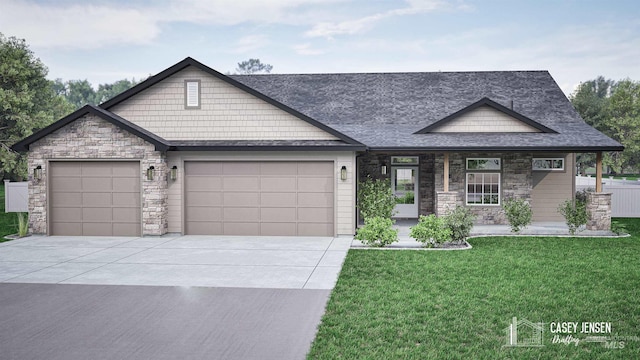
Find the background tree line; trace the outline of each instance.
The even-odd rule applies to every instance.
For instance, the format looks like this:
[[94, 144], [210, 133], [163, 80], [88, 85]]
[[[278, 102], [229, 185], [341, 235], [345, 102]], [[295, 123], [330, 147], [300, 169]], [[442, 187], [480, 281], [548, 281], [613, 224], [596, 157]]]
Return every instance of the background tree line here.
[[[598, 78], [581, 83], [569, 98], [577, 111], [586, 122], [605, 134], [621, 143], [626, 149], [622, 152], [611, 152], [604, 155], [603, 163], [608, 167], [608, 172], [612, 174], [633, 173], [640, 173], [640, 82], [629, 79], [617, 81], [598, 76]], [[595, 154], [578, 154], [578, 165], [582, 172], [595, 165]]]

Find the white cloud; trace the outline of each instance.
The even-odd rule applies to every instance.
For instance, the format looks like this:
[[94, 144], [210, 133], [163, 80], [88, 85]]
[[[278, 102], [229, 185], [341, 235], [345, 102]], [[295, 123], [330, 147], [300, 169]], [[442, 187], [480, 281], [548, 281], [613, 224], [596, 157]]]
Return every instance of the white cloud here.
[[407, 0], [408, 6], [379, 13], [363, 17], [356, 19], [339, 22], [321, 22], [317, 24], [310, 30], [304, 34], [309, 37], [325, 37], [330, 39], [337, 35], [351, 35], [364, 32], [372, 28], [378, 21], [388, 18], [398, 16], [411, 15], [429, 12], [448, 7], [447, 4], [439, 0]]
[[237, 43], [234, 47], [231, 52], [236, 53], [245, 53], [253, 51], [266, 46], [269, 44], [268, 37], [265, 35], [251, 35], [240, 38]]
[[73, 5], [66, 7], [47, 6], [23, 1], [8, 1], [3, 3], [0, 13], [0, 24], [5, 35], [25, 38], [30, 45], [43, 48], [56, 47], [97, 48], [107, 45], [124, 43], [131, 44], [145, 44], [150, 42], [161, 32], [157, 23], [141, 10], [123, 7], [115, 8], [99, 5]]
[[302, 17], [298, 16], [303, 7], [313, 5], [329, 6], [333, 3], [347, 1], [345, 0], [227, 0], [171, 0], [169, 10], [160, 15], [161, 20], [172, 22], [177, 21], [224, 25], [233, 25], [246, 22], [265, 23], [300, 24], [309, 20], [307, 16]]
[[156, 41], [161, 34], [162, 26], [168, 23], [190, 23], [209, 25], [235, 25], [244, 23], [271, 24], [275, 23], [301, 25], [310, 24], [311, 18], [307, 6], [327, 6], [333, 3], [346, 0], [216, 0], [170, 0], [147, 3], [132, 1], [125, 4], [105, 1], [86, 1], [51, 3], [43, 3], [25, 0], [2, 0], [2, 9], [0, 13], [0, 29], [5, 35], [25, 38], [30, 45], [40, 48], [54, 48], [61, 47], [87, 49], [103, 47], [114, 44], [131, 45], [148, 44]]
[[297, 53], [301, 55], [320, 55], [325, 53], [325, 51], [323, 50], [318, 49], [314, 49], [310, 43], [306, 43], [302, 44], [298, 44], [292, 47], [296, 52]]

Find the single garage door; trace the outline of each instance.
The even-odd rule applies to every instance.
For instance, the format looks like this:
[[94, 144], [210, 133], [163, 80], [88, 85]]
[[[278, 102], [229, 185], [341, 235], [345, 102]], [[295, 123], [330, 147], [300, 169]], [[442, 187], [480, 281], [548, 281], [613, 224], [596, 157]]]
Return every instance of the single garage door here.
[[140, 236], [141, 230], [140, 185], [140, 167], [139, 162], [50, 162], [50, 231], [52, 235]]
[[214, 162], [194, 161], [185, 163], [185, 213], [186, 233], [196, 235], [243, 235], [334, 236], [334, 200], [334, 162]]

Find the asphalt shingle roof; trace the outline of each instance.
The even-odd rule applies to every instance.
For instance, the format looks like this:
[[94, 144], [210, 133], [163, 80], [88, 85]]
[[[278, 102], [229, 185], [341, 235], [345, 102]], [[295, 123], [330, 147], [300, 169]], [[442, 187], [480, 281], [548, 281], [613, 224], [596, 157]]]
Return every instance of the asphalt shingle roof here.
[[[232, 75], [233, 79], [273, 99], [339, 131], [373, 149], [446, 149], [469, 150], [485, 149], [594, 151], [607, 150], [622, 150], [621, 145], [588, 125], [582, 120], [551, 76], [547, 71], [494, 71], [486, 72], [383, 73]], [[558, 133], [503, 133], [499, 134], [479, 133], [440, 133], [418, 134], [414, 133], [486, 97], [507, 107], [524, 116]]]

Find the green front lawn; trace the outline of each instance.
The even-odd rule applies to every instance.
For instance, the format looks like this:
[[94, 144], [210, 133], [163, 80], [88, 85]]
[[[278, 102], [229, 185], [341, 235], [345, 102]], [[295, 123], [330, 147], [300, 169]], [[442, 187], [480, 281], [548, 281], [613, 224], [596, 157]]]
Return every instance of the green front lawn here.
[[4, 181], [0, 185], [0, 242], [4, 242], [4, 236], [17, 233], [17, 213], [5, 213], [5, 200]]
[[[547, 359], [640, 358], [640, 219], [619, 219], [634, 236], [622, 239], [493, 237], [470, 239], [473, 249], [466, 251], [394, 251], [350, 250], [309, 355], [313, 359]], [[601, 343], [580, 343], [576, 346], [552, 343], [551, 322], [611, 322], [612, 335], [625, 336], [623, 349], [605, 348]], [[543, 347], [515, 348], [506, 347], [506, 330], [513, 317], [544, 323]], [[572, 334], [574, 338], [584, 338], [587, 334]]]

